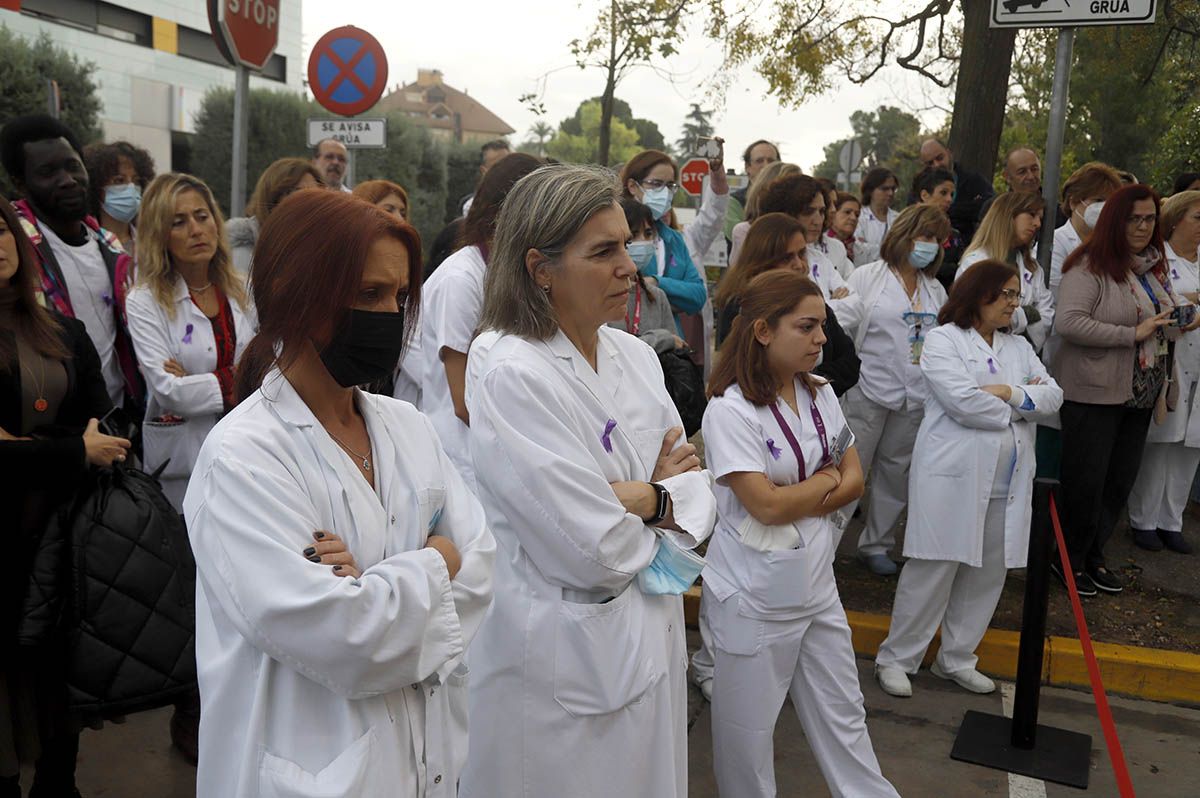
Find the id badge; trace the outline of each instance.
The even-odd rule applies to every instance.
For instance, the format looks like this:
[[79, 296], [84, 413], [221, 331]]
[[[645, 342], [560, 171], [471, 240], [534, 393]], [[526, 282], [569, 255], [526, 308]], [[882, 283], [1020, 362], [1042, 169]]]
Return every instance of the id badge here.
[[919, 365], [923, 348], [923, 338], [919, 336], [914, 336], [910, 338], [910, 347], [911, 363], [914, 365]]
[[1157, 337], [1156, 350], [1156, 357], [1167, 357], [1169, 350], [1167, 341], [1163, 335], [1159, 334]]

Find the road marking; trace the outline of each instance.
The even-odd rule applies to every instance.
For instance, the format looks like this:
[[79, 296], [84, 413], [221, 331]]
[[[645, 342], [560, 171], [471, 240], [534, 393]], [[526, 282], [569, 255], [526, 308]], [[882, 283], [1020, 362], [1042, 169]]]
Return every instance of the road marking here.
[[[1044, 781], [1020, 775], [1008, 773], [1009, 794], [1010, 798], [1046, 798], [1047, 794]], [[1013, 702], [1015, 691], [1015, 685], [1010, 682], [1001, 682], [1002, 704], [1002, 710], [1005, 717], [1012, 718]]]

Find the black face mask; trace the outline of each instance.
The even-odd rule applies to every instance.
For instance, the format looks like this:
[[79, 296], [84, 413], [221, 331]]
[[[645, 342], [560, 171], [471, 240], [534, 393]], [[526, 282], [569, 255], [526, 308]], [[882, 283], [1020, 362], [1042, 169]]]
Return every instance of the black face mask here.
[[329, 343], [319, 354], [324, 366], [336, 382], [344, 388], [368, 383], [388, 375], [394, 371], [403, 349], [404, 315], [402, 307], [399, 312], [377, 312], [351, 309], [346, 322]]

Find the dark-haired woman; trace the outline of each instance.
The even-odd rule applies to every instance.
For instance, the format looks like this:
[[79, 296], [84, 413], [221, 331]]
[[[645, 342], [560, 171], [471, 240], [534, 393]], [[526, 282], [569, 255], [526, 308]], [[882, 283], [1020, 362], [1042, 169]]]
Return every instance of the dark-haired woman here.
[[631, 198], [623, 198], [620, 203], [630, 230], [631, 240], [626, 250], [639, 271], [632, 280], [624, 320], [609, 323], [609, 325], [638, 336], [660, 354], [686, 347], [686, 343], [678, 336], [670, 303], [653, 274], [649, 273], [653, 264], [657, 237], [652, 211], [645, 205]]
[[425, 412], [437, 433], [447, 454], [472, 489], [475, 485], [474, 469], [468, 445], [469, 417], [465, 394], [468, 353], [482, 313], [484, 278], [488, 265], [497, 216], [506, 196], [516, 182], [544, 164], [541, 160], [523, 153], [515, 153], [500, 159], [484, 176], [475, 194], [462, 231], [462, 247], [444, 261], [423, 286], [418, 352], [422, 362], [415, 363], [416, 357], [405, 357], [404, 364], [419, 372], [421, 410]]
[[225, 226], [234, 267], [244, 275], [249, 273], [254, 248], [261, 228], [272, 211], [285, 197], [298, 190], [322, 186], [321, 176], [310, 160], [298, 158], [281, 158], [271, 163], [260, 175], [246, 208], [246, 217], [231, 218]]
[[898, 216], [898, 212], [891, 207], [898, 187], [898, 179], [892, 171], [883, 167], [874, 167], [867, 172], [861, 185], [862, 205], [855, 238], [861, 248], [854, 262], [860, 266], [873, 261], [869, 256], [878, 252], [884, 237]]
[[[1169, 341], [1200, 325], [1200, 320], [1186, 328], [1171, 326], [1171, 311], [1184, 301], [1171, 291], [1158, 219], [1158, 195], [1147, 185], [1132, 185], [1115, 192], [1106, 201], [1090, 237], [1065, 260], [1057, 303], [1056, 332], [1062, 339], [1050, 365], [1066, 396], [1060, 413], [1062, 426], [1061, 507], [1063, 530], [1078, 591], [1083, 595], [1121, 592], [1124, 580], [1107, 568], [1103, 548], [1134, 486], [1151, 418], [1161, 397], [1164, 411], [1175, 404], [1169, 376]], [[1051, 567], [1061, 580], [1065, 576], [1054, 562]]]
[[911, 697], [909, 676], [916, 673], [939, 625], [941, 646], [931, 673], [974, 693], [993, 693], [996, 684], [976, 670], [975, 650], [989, 625], [1009, 569], [1025, 567], [1032, 507], [1036, 424], [1056, 414], [1062, 402], [1062, 391], [1049, 375], [1026, 338], [1006, 332], [1020, 304], [1022, 285], [1015, 269], [1000, 260], [982, 260], [960, 276], [938, 316], [940, 326], [929, 333], [921, 357], [921, 372], [930, 391], [913, 451], [904, 554], [908, 559], [899, 577], [889, 634], [877, 653], [875, 672], [882, 690], [894, 696]]
[[33, 555], [51, 513], [68, 500], [91, 466], [106, 467], [125, 458], [130, 442], [99, 433], [97, 422], [111, 407], [98, 356], [81, 322], [48, 313], [35, 299], [37, 272], [34, 252], [11, 205], [0, 197], [0, 472], [0, 500], [10, 557], [0, 594], [0, 796], [20, 796], [19, 773], [21, 762], [36, 762], [32, 795], [73, 796], [79, 727], [66, 710], [66, 688], [58, 652], [26, 652], [18, 658], [16, 635]]
[[202, 449], [183, 505], [197, 564], [197, 668], [202, 701], [197, 794], [202, 796], [267, 795], [346, 797], [386, 795], [451, 796], [466, 758], [466, 669], [461, 660], [489, 605], [494, 544], [479, 504], [446, 457], [429, 422], [408, 404], [355, 388], [393, 370], [418, 307], [421, 269], [419, 237], [411, 227], [351, 196], [323, 189], [299, 191], [279, 204], [260, 232], [251, 280], [261, 325], [237, 374], [241, 404], [211, 431]]
[[136, 233], [134, 225], [138, 215], [142, 194], [155, 175], [155, 164], [149, 152], [126, 141], [90, 145], [84, 149], [83, 156], [89, 179], [89, 204], [92, 215], [96, 217], [101, 227], [116, 236], [122, 247], [131, 257], [135, 257]]
[[708, 466], [717, 483], [718, 524], [708, 551], [701, 611], [711, 632], [715, 661], [712, 695], [713, 765], [722, 796], [775, 796], [773, 737], [779, 712], [789, 694], [825, 780], [834, 796], [898, 796], [881, 774], [868, 734], [849, 627], [832, 570], [838, 534], [828, 515], [862, 495], [863, 473], [850, 431], [831, 386], [812, 373], [824, 344], [825, 301], [815, 283], [794, 272], [778, 270], [755, 277], [741, 297], [741, 311], [726, 341], [709, 385], [711, 400], [702, 422]]

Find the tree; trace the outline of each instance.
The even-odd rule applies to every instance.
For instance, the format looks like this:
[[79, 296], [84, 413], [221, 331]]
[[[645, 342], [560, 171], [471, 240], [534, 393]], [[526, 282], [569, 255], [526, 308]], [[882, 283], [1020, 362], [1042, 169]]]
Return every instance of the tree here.
[[579, 68], [598, 67], [605, 73], [605, 87], [601, 96], [598, 135], [597, 162], [606, 165], [610, 164], [614, 96], [616, 88], [634, 67], [647, 64], [654, 55], [668, 57], [676, 52], [676, 44], [683, 32], [683, 14], [693, 0], [610, 0], [597, 16], [597, 22], [586, 38], [572, 41], [570, 46]]
[[[612, 101], [613, 108], [612, 119], [621, 121], [626, 127], [634, 129], [638, 135], [638, 144], [644, 149], [669, 150], [664, 138], [656, 123], [650, 120], [635, 117], [631, 108], [624, 100], [614, 97]], [[583, 108], [589, 103], [602, 104], [603, 98], [599, 96], [581, 102], [573, 116], [560, 123], [560, 130], [575, 135], [582, 135], [582, 118]]]
[[400, 112], [386, 114], [387, 124], [387, 147], [383, 149], [364, 149], [355, 151], [355, 179], [359, 182], [374, 179], [386, 179], [400, 184], [408, 194], [410, 210], [409, 221], [419, 230], [424, 232], [424, 242], [428, 246], [445, 222], [445, 209], [447, 201], [447, 154], [445, 148], [434, 140], [427, 129], [414, 124]]
[[[850, 118], [853, 136], [862, 146], [864, 158], [862, 169], [878, 166], [886, 167], [896, 173], [902, 189], [896, 195], [897, 204], [903, 204], [906, 193], [903, 187], [907, 186], [920, 167], [918, 156], [922, 138], [920, 121], [914, 115], [893, 106], [880, 106], [874, 111], [855, 111]], [[841, 139], [824, 147], [825, 158], [813, 171], [814, 176], [835, 180], [841, 171], [839, 160], [841, 148], [849, 139]]]
[[[600, 102], [592, 101], [584, 104], [580, 110], [580, 134], [575, 134], [567, 131], [566, 123], [545, 146], [549, 155], [561, 161], [577, 163], [603, 163], [599, 156], [602, 109]], [[620, 120], [615, 118], [610, 121], [610, 153], [612, 162], [624, 162], [642, 149], [639, 143], [637, 131], [627, 126]]]
[[4, 26], [0, 26], [0, 86], [5, 87], [0, 97], [0, 121], [23, 115], [48, 112], [48, 80], [56, 80], [59, 89], [62, 121], [75, 132], [80, 141], [86, 144], [101, 139], [103, 134], [99, 124], [100, 101], [97, 92], [97, 85], [93, 77], [96, 67], [94, 63], [83, 61], [65, 49], [57, 47], [46, 32], [32, 42], [14, 33]]
[[685, 119], [680, 138], [676, 141], [676, 147], [681, 155], [694, 154], [697, 150], [697, 143], [699, 139], [712, 137], [714, 130], [710, 120], [711, 112], [703, 109], [696, 103], [690, 103], [690, 110]]
[[553, 136], [555, 131], [553, 127], [543, 120], [539, 119], [529, 130], [529, 137], [518, 149], [542, 158], [546, 155], [545, 144]]
[[[311, 157], [306, 142], [307, 117], [323, 115], [323, 111], [300, 94], [253, 88], [249, 93], [247, 160], [247, 197], [252, 192], [258, 177], [269, 164], [283, 156]], [[224, 210], [228, 214], [231, 186], [230, 155], [232, 148], [233, 89], [215, 87], [205, 94], [196, 118], [196, 132], [192, 139], [191, 167], [194, 173], [206, 181]]]

